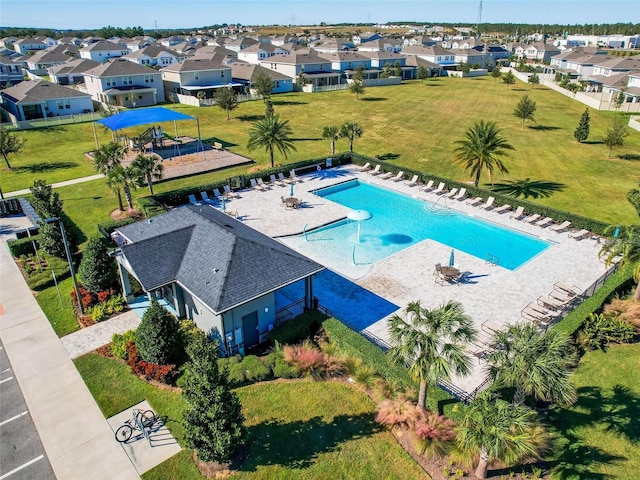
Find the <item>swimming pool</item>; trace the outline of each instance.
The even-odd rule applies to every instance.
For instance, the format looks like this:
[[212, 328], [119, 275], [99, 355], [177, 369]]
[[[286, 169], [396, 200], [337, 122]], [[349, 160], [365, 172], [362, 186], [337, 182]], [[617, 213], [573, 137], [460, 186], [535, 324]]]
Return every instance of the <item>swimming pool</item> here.
[[448, 208], [362, 182], [356, 179], [318, 190], [314, 194], [355, 210], [367, 210], [373, 218], [361, 222], [360, 242], [357, 236], [358, 222], [345, 220], [308, 232], [305, 241], [298, 244], [303, 251], [307, 250], [320, 260], [327, 256], [339, 264], [372, 264], [426, 239], [430, 239], [485, 260], [494, 259], [502, 267], [514, 270], [550, 246], [550, 242], [481, 220]]

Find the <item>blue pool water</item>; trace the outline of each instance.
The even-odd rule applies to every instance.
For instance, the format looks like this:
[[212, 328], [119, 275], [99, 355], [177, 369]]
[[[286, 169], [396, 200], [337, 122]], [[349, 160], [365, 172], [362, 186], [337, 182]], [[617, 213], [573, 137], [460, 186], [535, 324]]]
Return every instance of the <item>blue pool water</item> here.
[[357, 236], [357, 222], [346, 220], [309, 232], [306, 239], [310, 242], [319, 242], [340, 262], [352, 262], [354, 255], [356, 263], [374, 263], [428, 238], [482, 259], [497, 258], [500, 266], [513, 270], [551, 246], [549, 242], [460, 213], [447, 208], [354, 180], [315, 191], [318, 195], [354, 210], [366, 210], [372, 214], [372, 218], [361, 223], [361, 234], [359, 243]]

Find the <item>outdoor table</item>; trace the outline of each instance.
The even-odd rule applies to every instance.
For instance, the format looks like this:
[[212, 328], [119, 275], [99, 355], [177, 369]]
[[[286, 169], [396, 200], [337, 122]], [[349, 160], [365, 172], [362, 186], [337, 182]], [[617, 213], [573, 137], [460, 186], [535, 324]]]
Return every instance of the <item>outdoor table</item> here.
[[442, 274], [444, 275], [446, 279], [456, 279], [459, 274], [460, 273], [458, 269], [452, 266], [442, 266], [441, 269]]
[[295, 197], [289, 197], [285, 199], [285, 207], [288, 208], [297, 208], [300, 203], [299, 199]]

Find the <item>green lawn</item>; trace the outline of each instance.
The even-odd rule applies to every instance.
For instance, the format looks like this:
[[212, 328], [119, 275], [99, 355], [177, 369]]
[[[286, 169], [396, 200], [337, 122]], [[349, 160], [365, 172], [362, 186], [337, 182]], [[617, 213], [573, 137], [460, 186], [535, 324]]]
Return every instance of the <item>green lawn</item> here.
[[[494, 178], [496, 182], [523, 180], [538, 182], [538, 202], [613, 223], [634, 221], [638, 217], [626, 200], [626, 192], [636, 187], [640, 171], [640, 162], [617, 159], [617, 153], [640, 154], [640, 133], [631, 130], [624, 148], [615, 151], [612, 159], [607, 158], [607, 149], [600, 141], [615, 115], [609, 112], [591, 111], [591, 133], [588, 144], [578, 144], [572, 136], [585, 106], [544, 87], [531, 88], [519, 82], [509, 89], [489, 77], [470, 79], [443, 78], [388, 87], [369, 88], [359, 102], [349, 91], [308, 94], [299, 93], [283, 94], [274, 97], [275, 112], [290, 121], [297, 149], [288, 160], [295, 161], [329, 154], [329, 142], [321, 139], [323, 126], [333, 124], [338, 125], [347, 120], [356, 120], [364, 127], [364, 137], [355, 141], [355, 151], [391, 161], [399, 165], [460, 180], [469, 180], [469, 176], [451, 161], [455, 141], [461, 139], [466, 129], [479, 119], [496, 121], [506, 137], [516, 148], [508, 162], [511, 174]], [[3, 191], [29, 187], [33, 179], [42, 177], [51, 182], [94, 173], [90, 163], [81, 154], [94, 146], [90, 123], [57, 127], [50, 132], [46, 130], [20, 132], [28, 140], [24, 153], [12, 159], [16, 172], [3, 172]], [[215, 107], [201, 108], [179, 105], [170, 107], [199, 118], [202, 138], [221, 140], [230, 150], [256, 159], [259, 165], [266, 166], [269, 160], [263, 151], [247, 152], [246, 145], [251, 124], [264, 113], [263, 101], [241, 103], [232, 114], [232, 120], [226, 122], [224, 111]], [[512, 115], [513, 107], [526, 92], [537, 102], [536, 122], [522, 128], [520, 120]], [[159, 184], [159, 192], [240, 173], [247, 168], [243, 167], [221, 173]], [[196, 135], [196, 122], [178, 122], [179, 134]], [[348, 149], [347, 140], [339, 140], [336, 147], [341, 151]], [[101, 142], [110, 138], [103, 130], [99, 129]], [[51, 161], [63, 164], [54, 169], [49, 165]], [[127, 133], [139, 133], [146, 127], [139, 127]], [[173, 126], [167, 126], [167, 132], [173, 134]], [[285, 162], [279, 155], [276, 162]], [[629, 118], [621, 115], [625, 124]]]
[[554, 408], [550, 420], [559, 437], [553, 449], [550, 462], [554, 479], [594, 479], [607, 478], [630, 479], [637, 478], [640, 471], [640, 374], [640, 344], [636, 344], [615, 346], [606, 352], [596, 351], [588, 353], [583, 357], [577, 370], [572, 376], [572, 380], [578, 391], [578, 402], [570, 408]]
[[79, 327], [71, 301], [70, 293], [73, 289], [73, 283], [70, 277], [64, 280], [59, 281], [57, 290], [55, 286], [42, 290], [36, 294], [36, 299], [52, 326], [56, 334], [60, 337], [67, 335], [79, 329]]
[[[379, 427], [374, 421], [374, 404], [369, 398], [351, 386], [332, 382], [314, 382], [302, 380], [293, 382], [257, 384], [236, 389], [243, 407], [249, 434], [249, 456], [233, 478], [246, 479], [359, 479], [380, 478], [409, 479], [428, 478], [421, 469], [399, 445], [389, 432]], [[75, 364], [105, 416], [109, 417], [146, 398], [156, 412], [169, 418], [168, 426], [181, 444], [184, 445], [184, 429], [181, 423], [185, 403], [180, 395], [157, 389], [131, 375], [122, 363], [93, 354], [88, 354], [76, 360]], [[182, 452], [144, 475], [145, 480], [201, 479], [189, 452]]]

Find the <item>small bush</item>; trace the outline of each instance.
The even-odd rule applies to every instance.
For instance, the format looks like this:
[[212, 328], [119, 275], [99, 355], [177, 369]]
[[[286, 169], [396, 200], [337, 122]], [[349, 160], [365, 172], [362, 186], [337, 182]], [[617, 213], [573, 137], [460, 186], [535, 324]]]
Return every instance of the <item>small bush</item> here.
[[289, 364], [282, 357], [277, 357], [273, 369], [273, 373], [274, 377], [287, 379], [296, 378], [300, 377], [300, 371], [296, 367]]
[[344, 365], [338, 360], [329, 356], [322, 352], [312, 344], [309, 340], [305, 340], [301, 345], [288, 345], [283, 348], [284, 361], [295, 367], [305, 376], [309, 376], [313, 378], [322, 378], [337, 375], [344, 371]]
[[[110, 297], [105, 303], [106, 310], [108, 315], [112, 315], [116, 313], [119, 313], [123, 311], [126, 305], [125, 301], [121, 294], [117, 294]], [[99, 297], [104, 292], [100, 292], [97, 297]]]
[[133, 340], [126, 343], [126, 362], [133, 374], [144, 377], [147, 380], [155, 381], [171, 385], [173, 385], [177, 377], [178, 371], [175, 364], [163, 365], [150, 362], [146, 362], [140, 359], [136, 345]]
[[307, 312], [276, 327], [269, 333], [269, 337], [272, 343], [278, 342], [283, 345], [288, 344], [292, 344], [314, 336], [316, 332], [320, 329], [320, 322], [322, 318], [317, 312]]
[[37, 234], [36, 236], [28, 237], [22, 239], [16, 240], [8, 240], [7, 245], [11, 253], [14, 258], [18, 258], [24, 255], [34, 255], [35, 253], [33, 246], [34, 242], [37, 248], [39, 248], [39, 237]]
[[276, 352], [272, 352], [263, 358], [263, 363], [265, 367], [267, 367], [272, 373], [275, 366], [278, 355], [278, 353]]
[[127, 344], [130, 342], [135, 342], [135, 331], [130, 330], [122, 334], [117, 333], [113, 335], [111, 341], [110, 348], [112, 355], [123, 360], [127, 360]]
[[596, 349], [605, 350], [608, 343], [626, 343], [632, 341], [634, 337], [634, 330], [632, 326], [617, 318], [610, 317], [603, 314], [590, 314], [586, 321], [584, 322], [582, 330], [579, 331], [576, 340], [579, 346], [585, 350], [592, 350]]
[[100, 322], [108, 318], [107, 307], [106, 303], [100, 303], [86, 310], [88, 314], [90, 312], [93, 322]]
[[422, 454], [431, 457], [440, 457], [446, 454], [453, 445], [454, 440], [456, 436], [455, 423], [451, 420], [434, 412], [426, 412], [422, 419], [415, 425], [415, 431], [416, 435], [420, 440], [420, 449]]
[[396, 428], [405, 429], [413, 429], [420, 422], [424, 419], [424, 413], [412, 402], [402, 395], [396, 400], [386, 400], [381, 402], [378, 406], [378, 411], [375, 421], [381, 424], [388, 426], [392, 429]]
[[245, 376], [247, 381], [254, 382], [261, 381], [266, 379], [270, 376], [271, 372], [269, 368], [263, 364], [263, 362], [256, 356], [251, 355], [245, 357], [242, 362], [242, 364], [245, 370]]
[[374, 368], [367, 365], [364, 363], [357, 367], [353, 376], [353, 377], [357, 384], [361, 385], [368, 388], [372, 386], [374, 382], [375, 378], [376, 371]]
[[141, 322], [136, 334], [136, 342], [141, 357], [144, 361], [165, 365], [175, 363], [180, 357], [182, 345], [178, 322], [175, 317], [165, 309], [153, 298], [151, 304], [144, 314]]
[[228, 379], [232, 386], [239, 386], [245, 383], [246, 379], [246, 371], [244, 365], [241, 363], [233, 363], [228, 365]]

